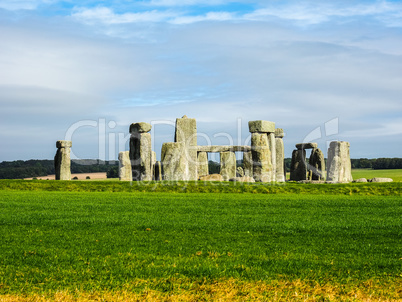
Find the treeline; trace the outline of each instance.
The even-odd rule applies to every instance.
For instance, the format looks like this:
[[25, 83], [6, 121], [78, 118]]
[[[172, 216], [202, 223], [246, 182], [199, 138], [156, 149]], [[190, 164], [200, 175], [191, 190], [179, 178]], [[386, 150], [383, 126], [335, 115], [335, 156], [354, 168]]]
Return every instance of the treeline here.
[[[31, 160], [25, 161], [20, 160], [8, 162], [6, 161], [0, 163], [0, 179], [20, 179], [24, 178], [45, 176], [55, 174], [54, 164], [54, 160]], [[109, 172], [112, 168], [116, 168], [111, 174], [114, 176], [117, 170], [118, 162], [114, 161], [88, 160], [71, 160], [71, 173], [84, 173]]]
[[351, 159], [352, 168], [369, 168], [378, 170], [379, 169], [402, 169], [402, 158], [384, 158], [370, 159], [363, 158], [359, 159]]

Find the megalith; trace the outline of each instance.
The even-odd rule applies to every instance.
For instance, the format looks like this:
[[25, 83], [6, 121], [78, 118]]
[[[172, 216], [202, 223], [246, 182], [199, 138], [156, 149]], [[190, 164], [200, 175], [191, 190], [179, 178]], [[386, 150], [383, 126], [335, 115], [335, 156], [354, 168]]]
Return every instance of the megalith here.
[[187, 180], [198, 180], [197, 168], [198, 164], [197, 151], [197, 135], [196, 120], [192, 118], [188, 118], [185, 114], [182, 118], [177, 118], [176, 121], [175, 138], [175, 142], [183, 143], [185, 159], [187, 163], [186, 166], [186, 175], [188, 175]]
[[309, 171], [309, 180], [317, 180], [322, 181], [320, 180], [325, 180], [325, 160], [323, 152], [318, 148], [314, 148], [311, 153], [309, 160], [309, 167], [308, 165]]
[[328, 152], [327, 171], [327, 180], [337, 182], [350, 182], [353, 180], [351, 172], [350, 147], [349, 142], [341, 141], [332, 141], [329, 146]]
[[293, 181], [297, 181], [306, 180], [307, 176], [306, 157], [306, 151], [303, 149], [295, 149], [297, 150], [293, 150], [290, 171], [290, 180]]
[[163, 179], [169, 181], [185, 181], [189, 180], [188, 169], [188, 162], [186, 157], [185, 146], [185, 142], [170, 142], [166, 143], [163, 143], [162, 148], [161, 156], [162, 170]]
[[202, 176], [209, 175], [208, 156], [207, 152], [198, 152], [198, 164], [197, 171], [198, 175], [197, 179], [198, 179]]
[[161, 163], [160, 161], [156, 161], [154, 165], [154, 170], [153, 174], [154, 176], [154, 180], [158, 181], [162, 180], [162, 168]]
[[268, 142], [268, 137], [266, 133], [252, 133], [251, 139], [251, 143], [253, 166], [253, 177], [256, 182], [272, 182], [272, 173], [273, 171], [271, 159], [271, 154]]
[[236, 161], [235, 152], [227, 151], [229, 152], [220, 152], [220, 166], [221, 164], [220, 173], [224, 181], [229, 181], [229, 179], [236, 177]]
[[132, 179], [132, 170], [129, 151], [122, 151], [121, 153], [120, 151], [118, 156], [119, 162], [119, 180], [122, 181], [131, 181]]
[[72, 141], [60, 140], [56, 142], [56, 144], [57, 150], [54, 158], [55, 174], [55, 179], [58, 180], [71, 180], [71, 168], [70, 149], [72, 146]]
[[285, 165], [284, 161], [285, 157], [284, 150], [284, 141], [283, 143], [284, 132], [282, 128], [276, 128], [275, 131], [275, 138], [276, 158], [276, 164], [275, 168], [276, 180], [278, 182], [283, 182], [286, 180]]
[[[267, 182], [275, 181], [276, 177], [276, 151], [275, 128], [275, 122], [260, 120], [255, 121], [249, 121], [249, 130], [252, 134], [251, 145], [252, 149], [253, 167], [253, 174], [256, 181]], [[270, 157], [268, 161], [264, 160], [267, 154]], [[265, 162], [264, 163], [257, 160], [261, 155], [263, 157], [259, 158]], [[266, 147], [268, 147], [268, 151], [263, 150]], [[259, 149], [259, 151], [253, 151], [253, 146], [255, 150]], [[254, 138], [254, 145], [253, 142], [253, 136]]]
[[133, 180], [138, 181], [148, 181], [152, 180], [152, 157], [151, 134], [147, 132], [149, 132], [152, 127], [150, 124], [141, 122], [142, 123], [134, 123], [130, 125], [130, 149], [129, 154], [132, 166], [132, 170]]
[[243, 152], [243, 166], [244, 176], [248, 176], [252, 177], [253, 175], [253, 167], [252, 152], [250, 151], [246, 152]]

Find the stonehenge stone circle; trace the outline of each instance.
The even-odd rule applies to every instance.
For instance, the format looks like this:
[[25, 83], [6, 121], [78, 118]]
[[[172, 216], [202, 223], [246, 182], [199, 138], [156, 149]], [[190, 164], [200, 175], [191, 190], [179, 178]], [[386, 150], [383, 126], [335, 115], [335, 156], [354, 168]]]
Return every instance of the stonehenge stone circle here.
[[272, 175], [273, 169], [271, 161], [271, 154], [268, 142], [268, 136], [264, 133], [252, 133], [251, 140], [253, 167], [253, 177], [256, 182], [272, 182]]
[[197, 154], [197, 135], [196, 120], [192, 118], [188, 118], [185, 114], [182, 118], [176, 118], [175, 142], [184, 143], [184, 151], [186, 158], [187, 162], [186, 169], [186, 175], [188, 175], [188, 180], [197, 180], [197, 167], [198, 163]]
[[157, 181], [163, 180], [162, 179], [162, 166], [160, 161], [156, 161], [154, 165], [154, 171], [153, 176], [154, 174], [153, 179]]
[[253, 165], [252, 152], [250, 151], [243, 153], [243, 166], [244, 176], [248, 176], [252, 177], [253, 175]]
[[298, 150], [305, 149], [313, 149], [318, 148], [318, 144], [317, 143], [313, 143], [309, 142], [311, 143], [300, 143], [295, 145]]
[[248, 126], [249, 124], [249, 132], [252, 133], [275, 133], [275, 122], [260, 120], [256, 120], [258, 121], [249, 121]]
[[231, 177], [232, 178], [236, 177], [236, 160], [235, 153], [233, 152], [221, 152], [220, 155], [220, 161], [221, 165], [220, 174], [221, 174], [224, 181], [228, 181]]
[[163, 179], [170, 181], [185, 181], [189, 180], [188, 167], [188, 161], [186, 157], [185, 148], [185, 142], [170, 142], [162, 144], [162, 152], [161, 156], [162, 170]]
[[341, 141], [332, 141], [329, 146], [328, 152], [327, 169], [327, 180], [334, 182], [350, 182], [353, 180], [351, 172], [350, 147], [349, 142]]
[[55, 174], [55, 179], [58, 180], [71, 180], [71, 168], [70, 149], [72, 146], [72, 141], [60, 140], [56, 142], [56, 144], [57, 150], [54, 158]]
[[297, 181], [306, 180], [307, 176], [306, 155], [306, 151], [303, 149], [295, 149], [297, 150], [293, 150], [290, 171], [290, 180], [293, 181]]
[[285, 174], [285, 168], [284, 161], [285, 157], [284, 150], [284, 144], [283, 142], [284, 132], [282, 128], [276, 128], [275, 131], [275, 140], [276, 156], [275, 177], [277, 182], [285, 182], [286, 178]]
[[122, 151], [121, 153], [120, 151], [118, 156], [119, 162], [119, 180], [122, 181], [132, 181], [132, 170], [130, 158], [129, 151]]
[[152, 180], [152, 153], [151, 138], [151, 134], [146, 132], [151, 130], [151, 125], [147, 123], [133, 123], [130, 127], [130, 131], [131, 135], [130, 140], [130, 159], [132, 164], [132, 168], [133, 180], [138, 181], [148, 181]]
[[200, 176], [205, 176], [209, 174], [209, 172], [208, 157], [207, 152], [198, 152], [198, 165], [197, 170], [198, 174], [198, 178], [202, 177]]
[[315, 180], [319, 181], [321, 180], [325, 180], [325, 160], [323, 152], [318, 148], [314, 148], [311, 153], [309, 160], [309, 167], [308, 165], [309, 173], [309, 179], [311, 180]]

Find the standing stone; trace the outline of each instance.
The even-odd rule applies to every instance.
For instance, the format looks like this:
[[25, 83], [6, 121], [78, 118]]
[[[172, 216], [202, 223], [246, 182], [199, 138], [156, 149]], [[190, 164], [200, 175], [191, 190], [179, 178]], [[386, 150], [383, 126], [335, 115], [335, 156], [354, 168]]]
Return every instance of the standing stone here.
[[162, 166], [160, 161], [156, 161], [154, 167], [154, 179], [155, 181], [159, 181], [162, 180]]
[[151, 138], [151, 134], [146, 132], [151, 130], [151, 125], [147, 123], [133, 123], [130, 127], [130, 131], [131, 135], [130, 140], [130, 159], [132, 164], [132, 168], [133, 180], [138, 181], [148, 181], [152, 180], [152, 153]]
[[307, 176], [306, 157], [306, 151], [303, 149], [296, 149], [298, 150], [293, 150], [292, 154], [292, 158], [290, 172], [290, 179], [291, 181], [295, 181], [306, 180]]
[[123, 152], [119, 152], [119, 157], [118, 155], [119, 163], [119, 180], [122, 181], [131, 181], [132, 179], [132, 171], [131, 162], [130, 160], [129, 151], [121, 151]]
[[162, 163], [162, 174], [164, 180], [173, 181], [185, 181], [189, 180], [188, 171], [188, 162], [186, 156], [185, 150], [185, 146], [184, 142], [169, 142], [162, 145], [161, 159]]
[[309, 175], [310, 175], [309, 179], [312, 180], [325, 180], [325, 160], [323, 152], [318, 148], [314, 148], [311, 153], [309, 160]]
[[58, 180], [71, 180], [71, 168], [70, 149], [72, 146], [72, 142], [70, 141], [60, 140], [56, 142], [57, 151], [56, 154], [54, 158], [55, 172], [55, 179]]
[[284, 157], [285, 159], [284, 150], [284, 144], [283, 142], [284, 132], [282, 128], [279, 128], [275, 129], [275, 137], [276, 157], [276, 168], [275, 172], [276, 176], [276, 181], [279, 182], [285, 182], [286, 179]]
[[156, 153], [155, 151], [151, 151], [151, 166], [152, 180], [155, 180], [155, 172], [154, 174], [155, 170], [156, 158]]
[[327, 180], [337, 182], [350, 182], [353, 180], [351, 172], [350, 147], [349, 142], [339, 141], [331, 141], [328, 151], [328, 159]]
[[207, 152], [198, 152], [198, 165], [197, 169], [198, 175], [198, 179], [202, 176], [209, 175], [208, 156]]
[[241, 167], [237, 167], [236, 172], [236, 177], [244, 177], [244, 169]]
[[188, 180], [197, 180], [197, 167], [198, 163], [197, 154], [197, 137], [196, 120], [189, 117], [188, 119], [186, 115], [181, 118], [176, 119], [175, 142], [179, 142], [184, 143], [184, 150], [186, 158], [187, 163], [186, 168], [186, 175], [188, 175]]
[[271, 133], [267, 133], [269, 147], [271, 156], [272, 170], [271, 177], [271, 181], [276, 181], [276, 144], [275, 133], [273, 132], [269, 132]]
[[273, 172], [271, 160], [271, 155], [269, 146], [268, 141], [268, 137], [266, 133], [252, 133], [251, 139], [251, 143], [253, 166], [253, 177], [256, 182], [268, 182], [272, 181], [271, 177]]
[[248, 126], [249, 124], [249, 132], [252, 133], [274, 133], [275, 131], [275, 122], [266, 121], [260, 120], [256, 120], [258, 121], [249, 121]]
[[248, 152], [243, 152], [243, 164], [244, 176], [248, 176], [252, 177], [253, 175], [253, 167], [252, 152], [250, 151]]
[[232, 178], [236, 177], [236, 161], [235, 152], [231, 152], [229, 151], [227, 152], [221, 152], [220, 155], [220, 165], [221, 163], [220, 173], [222, 176], [224, 181], [228, 181], [231, 177]]

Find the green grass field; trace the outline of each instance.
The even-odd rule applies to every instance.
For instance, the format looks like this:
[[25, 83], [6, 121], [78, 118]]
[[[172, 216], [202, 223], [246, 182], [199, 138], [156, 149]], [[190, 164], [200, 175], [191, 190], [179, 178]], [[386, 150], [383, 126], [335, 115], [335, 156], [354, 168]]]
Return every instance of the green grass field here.
[[[119, 182], [2, 181], [0, 187], [0, 301], [91, 301], [184, 300], [279, 300], [357, 300], [378, 301], [402, 299], [402, 212], [401, 183], [383, 184], [309, 185], [302, 184], [249, 186], [250, 190], [241, 189], [247, 194], [231, 193], [202, 193], [182, 194], [182, 184], [161, 187], [168, 192], [124, 192], [136, 186], [118, 186]], [[192, 183], [186, 190], [221, 188], [237, 192], [236, 186], [212, 184], [196, 185]], [[248, 194], [266, 187], [276, 194], [268, 192]], [[283, 193], [283, 188], [288, 188], [291, 193]], [[118, 187], [122, 192], [113, 192]], [[92, 192], [99, 189], [106, 192]]]
[[396, 182], [402, 182], [402, 170], [400, 169], [391, 169], [383, 170], [363, 169], [352, 169], [352, 173], [353, 179], [364, 178], [370, 179], [376, 177], [384, 177], [391, 178]]

